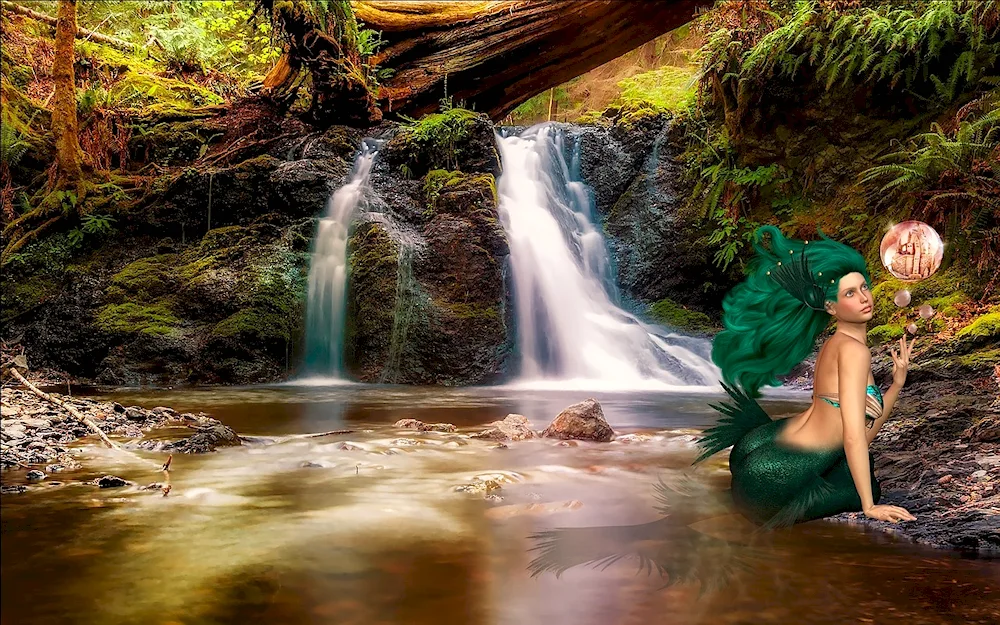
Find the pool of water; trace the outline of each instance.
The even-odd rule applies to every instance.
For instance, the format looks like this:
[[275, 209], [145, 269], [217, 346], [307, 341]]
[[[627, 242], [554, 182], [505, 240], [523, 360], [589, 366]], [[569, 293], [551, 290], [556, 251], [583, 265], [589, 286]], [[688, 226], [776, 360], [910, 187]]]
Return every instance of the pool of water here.
[[[104, 393], [100, 398], [149, 407], [168, 405], [180, 411], [206, 411], [255, 442], [204, 456], [175, 456], [168, 476], [154, 469], [163, 455], [141, 452], [139, 458], [88, 445], [81, 449], [82, 471], [48, 478], [43, 487], [2, 499], [2, 624], [81, 623], [311, 623], [405, 624], [806, 623], [882, 622], [933, 623], [997, 623], [1000, 619], [1000, 563], [925, 547], [847, 524], [821, 521], [759, 536], [726, 506], [727, 472], [722, 458], [691, 471], [694, 432], [714, 422], [713, 395], [640, 392], [597, 393], [539, 391], [511, 388], [453, 390], [344, 385], [324, 387], [283, 386]], [[565, 405], [594, 396], [617, 431], [645, 435], [635, 442], [560, 444], [549, 439], [507, 445], [467, 438], [479, 425], [513, 413], [524, 414], [541, 430]], [[172, 490], [98, 489], [78, 482], [109, 472], [141, 484], [169, 481]], [[456, 424], [457, 433], [404, 431], [391, 427], [401, 417]], [[804, 397], [792, 395], [764, 403], [774, 415], [803, 408]]]

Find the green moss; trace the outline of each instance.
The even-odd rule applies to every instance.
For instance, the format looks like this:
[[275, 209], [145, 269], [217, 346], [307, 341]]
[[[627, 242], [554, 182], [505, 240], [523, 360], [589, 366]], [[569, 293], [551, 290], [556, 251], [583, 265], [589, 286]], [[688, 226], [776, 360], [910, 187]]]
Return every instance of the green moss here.
[[181, 323], [164, 302], [151, 305], [143, 305], [131, 302], [106, 305], [98, 311], [96, 319], [96, 327], [108, 332], [129, 333], [137, 333], [153, 335], [168, 335], [174, 333]]
[[869, 344], [876, 345], [887, 343], [900, 338], [905, 333], [905, 329], [903, 325], [890, 323], [877, 326], [868, 330], [867, 337]]
[[988, 313], [977, 318], [973, 322], [959, 330], [956, 336], [961, 340], [976, 343], [1000, 340], [1000, 311]]
[[441, 113], [426, 115], [414, 124], [404, 129], [409, 141], [421, 144], [455, 143], [466, 138], [480, 115], [476, 112], [460, 108], [453, 108]]
[[[937, 310], [940, 306], [959, 303], [968, 299], [960, 286], [964, 278], [954, 266], [946, 271], [940, 271], [929, 278], [918, 282], [905, 282], [891, 277], [880, 282], [872, 287], [874, 302], [872, 323], [878, 325], [901, 320], [907, 311], [911, 311], [927, 302]], [[896, 306], [894, 302], [895, 293], [903, 288], [911, 293], [911, 302], [909, 306], [902, 308]]]
[[500, 310], [495, 306], [484, 306], [472, 303], [444, 303], [440, 301], [434, 301], [433, 304], [438, 307], [446, 310], [459, 319], [467, 319], [489, 321], [500, 321]]
[[278, 340], [282, 341], [290, 339], [290, 328], [288, 318], [284, 315], [267, 310], [255, 309], [245, 309], [237, 312], [214, 326], [211, 331], [212, 335], [219, 337], [231, 337], [262, 340]]
[[615, 122], [615, 124], [627, 131], [631, 131], [649, 122], [656, 122], [660, 117], [666, 113], [666, 109], [646, 101], [635, 101], [622, 106]]
[[[423, 192], [433, 215], [433, 209], [437, 208], [438, 201], [443, 193], [479, 193], [479, 199], [491, 202], [495, 206], [498, 201], [495, 177], [491, 174], [466, 174], [462, 172], [439, 169], [429, 171], [424, 179]], [[481, 203], [473, 199], [469, 202], [461, 202], [470, 206]]]
[[399, 249], [382, 225], [377, 223], [365, 223], [358, 226], [349, 241], [350, 283], [348, 295], [347, 348], [350, 355], [348, 359], [358, 362], [373, 358], [378, 359], [377, 354], [388, 349], [392, 334], [396, 303], [397, 285], [399, 277]]
[[126, 299], [135, 300], [150, 300], [171, 293], [176, 286], [173, 269], [178, 256], [174, 254], [167, 254], [151, 257], [143, 258], [129, 264], [112, 278], [111, 286], [107, 289], [107, 294], [120, 302]]
[[592, 110], [591, 111], [587, 111], [581, 114], [575, 123], [581, 125], [589, 125], [606, 126], [610, 125], [610, 121], [604, 115], [602, 111]]
[[44, 301], [59, 291], [62, 282], [49, 276], [34, 276], [24, 281], [16, 282], [4, 281], [2, 315], [5, 320], [25, 312]]
[[710, 331], [716, 329], [710, 318], [703, 313], [684, 308], [667, 298], [650, 305], [648, 309], [648, 314], [655, 322], [685, 330], [700, 331]]
[[442, 188], [455, 181], [460, 180], [463, 175], [461, 172], [439, 169], [435, 169], [428, 172], [424, 179], [423, 192], [428, 202], [433, 205], [437, 198]]
[[130, 56], [112, 48], [86, 41], [77, 41], [77, 54], [90, 60], [95, 71], [101, 71], [117, 79], [109, 91], [110, 104], [118, 107], [141, 108], [147, 111], [162, 111], [222, 104], [224, 99], [210, 91], [195, 84], [157, 75], [159, 71], [153, 65], [136, 56]]
[[957, 362], [963, 367], [973, 370], [986, 370], [991, 369], [1000, 364], [1000, 349], [993, 349], [962, 355], [957, 358]]

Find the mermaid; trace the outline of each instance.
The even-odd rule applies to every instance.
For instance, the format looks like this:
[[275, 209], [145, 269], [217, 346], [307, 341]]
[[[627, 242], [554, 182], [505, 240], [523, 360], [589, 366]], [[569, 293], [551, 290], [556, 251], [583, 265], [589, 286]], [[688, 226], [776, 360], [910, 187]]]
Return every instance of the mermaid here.
[[[698, 443], [702, 451], [695, 464], [730, 446], [731, 495], [738, 510], [748, 519], [765, 528], [781, 527], [849, 511], [862, 511], [867, 517], [893, 522], [917, 518], [902, 507], [878, 504], [882, 492], [873, 470], [874, 459], [868, 447], [890, 415], [906, 379], [914, 339], [908, 343], [905, 334], [892, 352], [893, 382], [883, 396], [871, 373], [871, 353], [866, 342], [866, 327], [873, 314], [873, 301], [865, 259], [854, 249], [820, 234], [818, 240], [802, 241], [785, 238], [776, 226], [763, 226], [755, 234], [755, 255], [748, 268], [748, 278], [726, 295], [723, 304], [723, 330], [713, 341], [712, 358], [722, 371], [722, 385], [732, 401], [711, 405], [723, 415]], [[819, 349], [815, 365], [812, 403], [803, 413], [773, 421], [757, 403], [762, 385], [780, 385], [777, 376], [787, 374], [809, 354], [816, 340], [829, 324], [831, 316], [836, 319], [836, 330]], [[763, 244], [769, 234], [770, 246]]]

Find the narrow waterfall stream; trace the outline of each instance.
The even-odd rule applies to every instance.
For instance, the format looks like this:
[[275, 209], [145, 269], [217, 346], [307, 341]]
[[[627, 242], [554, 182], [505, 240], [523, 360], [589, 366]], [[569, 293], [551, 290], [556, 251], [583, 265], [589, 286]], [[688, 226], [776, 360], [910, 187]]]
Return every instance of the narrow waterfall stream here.
[[517, 136], [498, 137], [504, 173], [498, 182], [501, 221], [509, 239], [515, 296], [522, 383], [535, 386], [579, 386], [589, 388], [669, 388], [717, 385], [717, 371], [709, 359], [710, 347], [706, 340], [690, 338], [645, 323], [617, 305], [611, 269], [602, 232], [594, 223], [592, 202], [584, 184], [566, 162], [565, 131], [550, 123], [529, 128]]
[[364, 198], [374, 160], [377, 150], [366, 143], [356, 160], [350, 180], [328, 198], [324, 216], [320, 220], [313, 246], [308, 281], [306, 324], [306, 354], [304, 371], [307, 375], [338, 379], [343, 376], [344, 341], [346, 304], [348, 239], [352, 220]]

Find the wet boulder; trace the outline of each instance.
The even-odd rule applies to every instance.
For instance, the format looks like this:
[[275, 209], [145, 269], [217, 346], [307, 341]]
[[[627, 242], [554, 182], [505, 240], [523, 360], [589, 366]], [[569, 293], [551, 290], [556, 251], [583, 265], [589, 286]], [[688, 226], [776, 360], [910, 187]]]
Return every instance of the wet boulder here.
[[536, 432], [532, 429], [529, 421], [525, 416], [517, 414], [509, 414], [503, 420], [490, 423], [484, 431], [471, 435], [471, 438], [501, 441], [518, 441], [536, 438], [537, 436]]
[[442, 113], [427, 115], [414, 124], [401, 127], [380, 151], [380, 158], [384, 159], [390, 167], [408, 177], [421, 177], [431, 170], [437, 169], [460, 170], [464, 172], [481, 172], [500, 175], [501, 165], [496, 145], [494, 126], [487, 115], [459, 108], [454, 108]]
[[270, 175], [275, 201], [281, 207], [284, 214], [294, 217], [308, 217], [317, 215], [322, 213], [328, 199], [334, 191], [345, 184], [350, 173], [350, 165], [348, 161], [336, 159], [326, 160], [313, 160], [305, 159], [281, 163]]
[[615, 433], [604, 417], [602, 407], [596, 399], [589, 398], [564, 409], [542, 433], [542, 437], [566, 439], [588, 440], [602, 442], [608, 442], [614, 439]]

